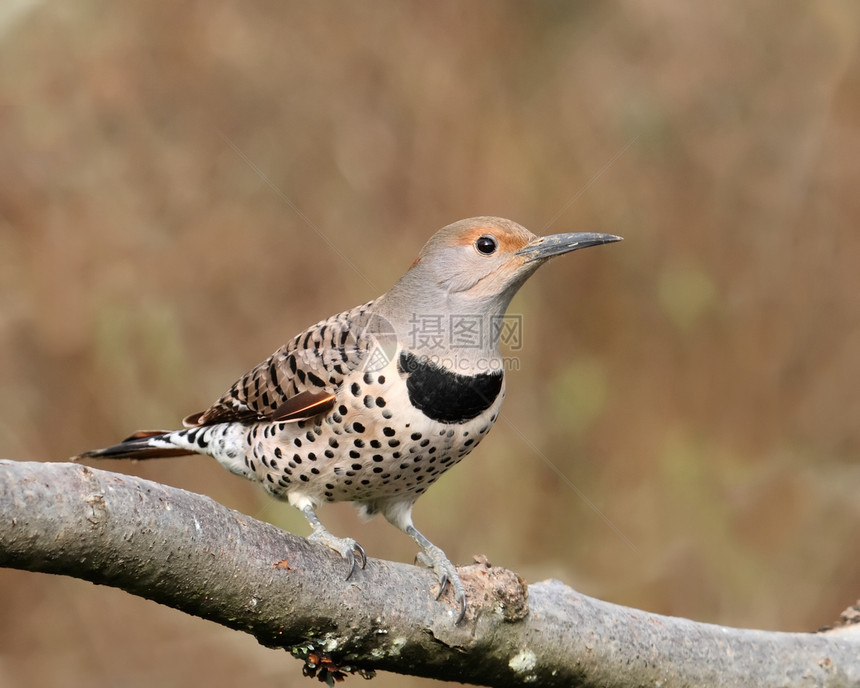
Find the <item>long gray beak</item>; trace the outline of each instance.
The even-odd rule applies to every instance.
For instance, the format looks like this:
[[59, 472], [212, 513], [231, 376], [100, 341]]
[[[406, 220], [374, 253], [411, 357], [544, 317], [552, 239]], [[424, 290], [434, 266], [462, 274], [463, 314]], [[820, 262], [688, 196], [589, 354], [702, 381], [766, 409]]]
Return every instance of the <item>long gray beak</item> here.
[[565, 233], [539, 237], [518, 251], [516, 255], [526, 257], [529, 261], [542, 260], [586, 247], [621, 241], [622, 237], [610, 234], [594, 233]]

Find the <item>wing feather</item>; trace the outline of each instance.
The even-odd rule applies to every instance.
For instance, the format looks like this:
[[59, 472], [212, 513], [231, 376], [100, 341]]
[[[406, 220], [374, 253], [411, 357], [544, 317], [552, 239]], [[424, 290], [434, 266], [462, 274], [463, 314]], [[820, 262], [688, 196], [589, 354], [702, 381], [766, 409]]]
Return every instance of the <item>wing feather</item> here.
[[373, 346], [367, 325], [372, 316], [370, 302], [320, 322], [301, 333], [239, 379], [222, 397], [206, 410], [188, 416], [183, 422], [188, 427], [230, 422], [292, 421], [310, 418], [327, 412], [334, 406], [337, 394], [345, 378], [354, 371], [362, 369]]

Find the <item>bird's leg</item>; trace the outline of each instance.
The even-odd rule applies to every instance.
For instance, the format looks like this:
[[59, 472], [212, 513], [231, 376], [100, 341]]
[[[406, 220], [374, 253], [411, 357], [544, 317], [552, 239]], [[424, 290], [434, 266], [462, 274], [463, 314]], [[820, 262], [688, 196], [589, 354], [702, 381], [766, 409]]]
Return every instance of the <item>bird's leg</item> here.
[[439, 580], [440, 587], [436, 599], [440, 598], [449, 584], [452, 586], [455, 600], [460, 609], [456, 623], [460, 623], [464, 618], [466, 611], [466, 597], [463, 585], [455, 567], [441, 549], [432, 543], [410, 523], [403, 530], [408, 535], [419, 545], [421, 551], [416, 558], [420, 563], [433, 569]]
[[466, 610], [466, 597], [464, 588], [455, 567], [440, 548], [432, 543], [413, 526], [411, 514], [415, 499], [392, 498], [387, 500], [381, 500], [365, 505], [368, 514], [380, 512], [394, 526], [411, 537], [418, 544], [421, 550], [415, 559], [420, 563], [434, 570], [438, 578], [440, 587], [436, 599], [440, 598], [450, 583], [452, 587], [456, 604], [460, 607], [456, 623], [460, 623], [464, 618]]
[[316, 515], [312, 506], [306, 505], [301, 508], [302, 513], [311, 525], [313, 532], [307, 539], [312, 542], [324, 545], [340, 554], [349, 563], [350, 567], [346, 580], [350, 579], [354, 572], [358, 562], [363, 570], [366, 565], [366, 552], [353, 538], [340, 538], [333, 535], [325, 528]]

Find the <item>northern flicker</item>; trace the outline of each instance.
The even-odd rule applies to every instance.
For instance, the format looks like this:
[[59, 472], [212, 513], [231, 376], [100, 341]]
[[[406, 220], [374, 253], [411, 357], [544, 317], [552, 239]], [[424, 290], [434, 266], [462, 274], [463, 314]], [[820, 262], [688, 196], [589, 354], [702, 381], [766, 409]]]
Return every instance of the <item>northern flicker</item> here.
[[570, 233], [539, 237], [512, 221], [493, 217], [477, 217], [456, 222], [433, 234], [405, 275], [383, 296], [311, 326], [243, 376], [207, 410], [187, 417], [181, 430], [137, 433], [116, 446], [87, 452], [75, 458], [156, 458], [194, 453], [212, 456], [231, 472], [260, 483], [271, 494], [301, 510], [313, 529], [309, 539], [337, 551], [349, 564], [348, 579], [358, 566], [365, 567], [366, 552], [354, 539], [333, 536], [319, 521], [315, 511], [324, 502], [353, 501], [367, 517], [379, 513], [418, 544], [420, 561], [434, 569], [439, 581], [438, 599], [450, 584], [461, 621], [466, 611], [466, 595], [456, 569], [443, 552], [414, 527], [411, 514], [416, 499], [445, 472], [475, 448], [496, 421], [505, 393], [504, 365], [499, 348], [506, 310], [514, 294], [538, 267], [553, 257], [582, 248], [621, 240], [616, 235], [589, 233]]

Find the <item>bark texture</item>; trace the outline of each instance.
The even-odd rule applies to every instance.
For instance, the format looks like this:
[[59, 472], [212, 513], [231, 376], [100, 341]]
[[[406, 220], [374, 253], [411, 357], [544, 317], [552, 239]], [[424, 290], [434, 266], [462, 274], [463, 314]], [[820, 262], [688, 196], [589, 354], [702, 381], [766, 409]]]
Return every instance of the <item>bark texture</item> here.
[[274, 527], [228, 509], [203, 496], [134, 477], [102, 471], [76, 464], [0, 461], [0, 566], [67, 575], [115, 587], [252, 635], [265, 646], [284, 648], [329, 668], [383, 670], [490, 686], [750, 686], [860, 686], [860, 624], [812, 634], [736, 629], [648, 613], [595, 600], [553, 580], [528, 585], [514, 573], [479, 561], [460, 570], [470, 600], [465, 622], [455, 626], [455, 610], [448, 595], [436, 602], [434, 574], [418, 567], [373, 559], [346, 582], [344, 561], [336, 554]]

